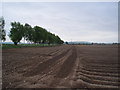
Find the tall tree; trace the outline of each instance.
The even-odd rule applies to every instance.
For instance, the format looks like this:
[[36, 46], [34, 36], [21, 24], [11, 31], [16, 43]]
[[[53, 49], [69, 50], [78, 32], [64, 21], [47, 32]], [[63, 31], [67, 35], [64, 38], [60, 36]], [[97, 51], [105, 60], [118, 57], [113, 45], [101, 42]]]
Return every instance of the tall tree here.
[[5, 21], [3, 17], [0, 17], [0, 40], [6, 41], [4, 40], [6, 40], [5, 35], [6, 37], [6, 33], [4, 29], [5, 23]]
[[65, 41], [61, 40], [59, 36], [56, 36], [57, 40], [58, 45], [59, 44], [63, 44], [64, 42]]
[[18, 22], [13, 22], [11, 23], [12, 29], [11, 27], [10, 35], [9, 36], [14, 43], [16, 45], [17, 45], [18, 41], [19, 43], [22, 38], [24, 33], [23, 30], [23, 25]]
[[42, 43], [47, 43], [48, 35], [48, 33], [46, 29], [43, 29], [43, 33], [42, 38], [42, 40], [43, 38]]
[[24, 29], [23, 34], [24, 32], [23, 36], [26, 41], [31, 41], [32, 43], [33, 35], [33, 31], [32, 27], [28, 24], [26, 23], [24, 26], [24, 27], [23, 31]]
[[55, 43], [55, 34], [53, 34], [49, 32], [48, 33], [48, 44], [52, 44]]
[[36, 43], [40, 43], [38, 44], [42, 43], [45, 38], [44, 39], [45, 35], [45, 32], [43, 28], [38, 26], [35, 26], [34, 29], [34, 34], [33, 38], [34, 36], [34, 42]]

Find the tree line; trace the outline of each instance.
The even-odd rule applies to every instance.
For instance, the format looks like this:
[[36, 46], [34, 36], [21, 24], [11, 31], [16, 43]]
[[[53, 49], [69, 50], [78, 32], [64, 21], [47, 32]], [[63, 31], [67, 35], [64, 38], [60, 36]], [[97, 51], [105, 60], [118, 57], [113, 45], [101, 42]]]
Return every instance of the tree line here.
[[61, 40], [59, 36], [56, 35], [51, 33], [52, 32], [49, 32], [45, 29], [39, 26], [34, 26], [32, 29], [31, 25], [30, 25], [26, 23], [24, 24], [26, 25], [24, 25], [19, 22], [11, 22], [11, 24], [12, 28], [11, 28], [9, 36], [16, 46], [18, 42], [20, 42], [21, 39], [24, 38], [24, 40], [35, 43], [39, 44], [43, 43], [43, 44], [47, 43], [45, 44], [63, 44], [64, 43], [63, 40]]
[[5, 21], [3, 17], [0, 17], [0, 42], [1, 40], [4, 41], [6, 40], [5, 35], [6, 37], [6, 33], [4, 29], [5, 23]]
[[[61, 40], [59, 36], [47, 31], [46, 29], [39, 26], [34, 26], [32, 29], [32, 26], [26, 23], [24, 25], [19, 22], [11, 22], [11, 27], [9, 35], [10, 38], [14, 43], [16, 45], [23, 39], [26, 41], [37, 44], [63, 44], [64, 42], [65, 41]], [[4, 28], [5, 23], [4, 19], [2, 19], [2, 23], [1, 25], [3, 26], [1, 30], [2, 30], [4, 31], [0, 34], [3, 36], [1, 38], [4, 42], [5, 40], [5, 34], [6, 36]]]

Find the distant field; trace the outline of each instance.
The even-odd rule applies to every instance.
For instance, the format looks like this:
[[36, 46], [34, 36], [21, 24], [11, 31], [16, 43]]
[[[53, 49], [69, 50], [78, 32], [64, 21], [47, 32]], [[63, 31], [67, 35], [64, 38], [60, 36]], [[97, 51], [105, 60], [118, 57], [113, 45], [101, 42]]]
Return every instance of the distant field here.
[[3, 84], [3, 88], [118, 88], [119, 85], [120, 87], [120, 80], [119, 82], [120, 77], [118, 73], [120, 69], [118, 66], [118, 46], [116, 45], [60, 45], [62, 46], [38, 48], [40, 47], [21, 48], [3, 49], [2, 55], [3, 59], [2, 61], [3, 69], [3, 80], [2, 78]]

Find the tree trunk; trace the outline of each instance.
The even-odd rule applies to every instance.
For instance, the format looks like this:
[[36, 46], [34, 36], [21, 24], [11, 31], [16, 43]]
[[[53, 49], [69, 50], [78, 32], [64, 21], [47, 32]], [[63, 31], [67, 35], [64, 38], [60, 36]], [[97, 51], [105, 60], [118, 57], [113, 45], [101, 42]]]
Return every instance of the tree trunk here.
[[25, 43], [25, 37], [24, 39], [24, 45]]
[[17, 42], [14, 42], [14, 45], [17, 45]]

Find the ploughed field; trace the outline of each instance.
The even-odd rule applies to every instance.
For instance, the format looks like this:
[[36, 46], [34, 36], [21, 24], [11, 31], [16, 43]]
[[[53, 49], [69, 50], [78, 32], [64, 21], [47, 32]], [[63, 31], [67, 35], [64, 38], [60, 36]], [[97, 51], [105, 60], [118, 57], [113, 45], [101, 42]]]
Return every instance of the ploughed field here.
[[4, 49], [2, 52], [2, 70], [3, 68], [2, 75], [2, 87], [5, 88], [118, 88], [120, 81], [120, 77], [118, 73], [120, 69], [118, 66], [118, 46], [116, 45], [60, 45], [62, 46], [48, 47], [25, 48], [9, 49]]

